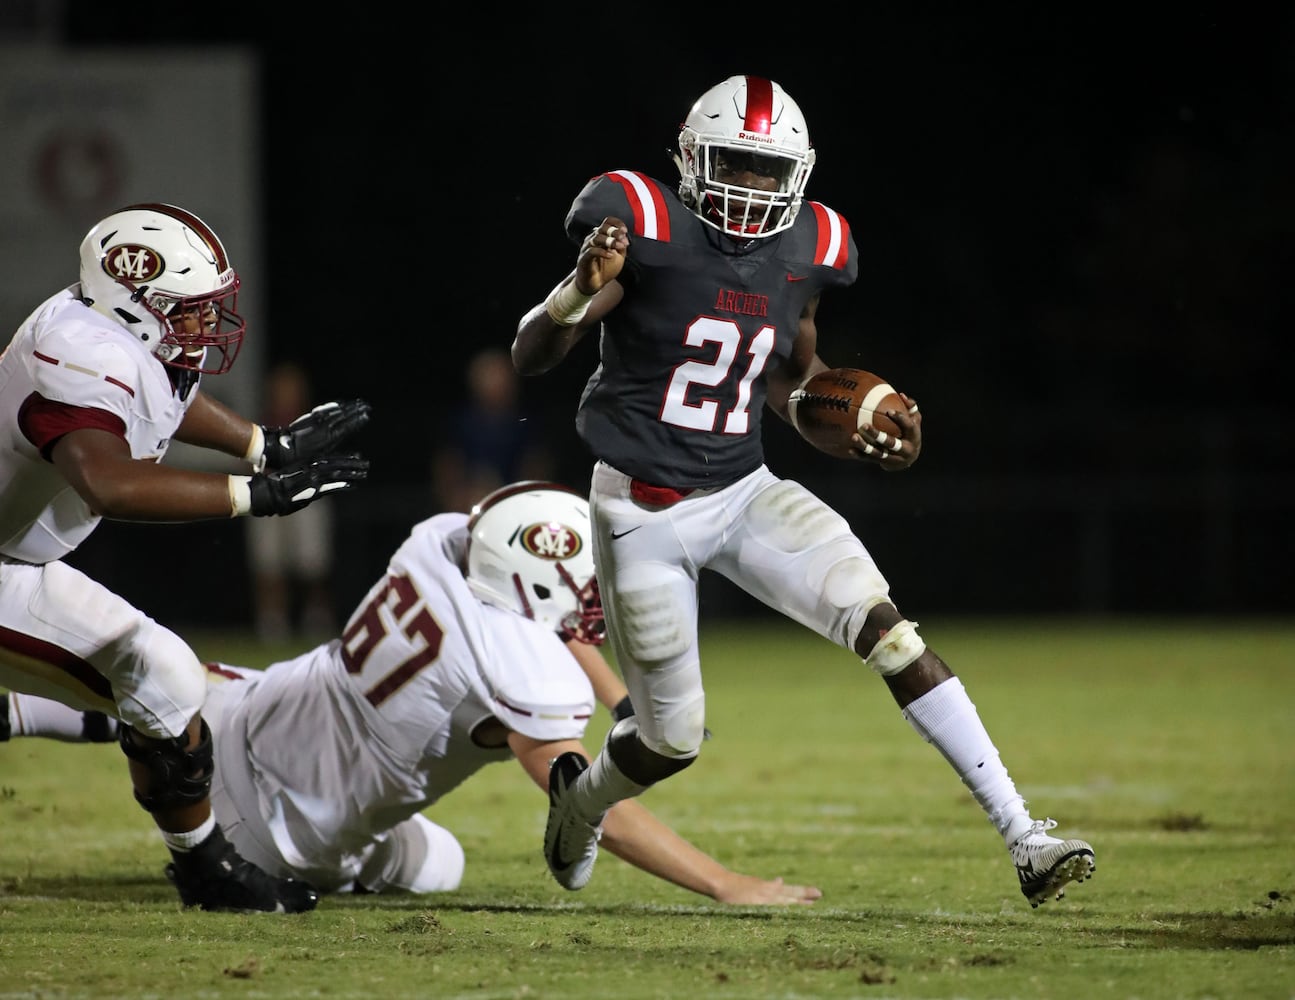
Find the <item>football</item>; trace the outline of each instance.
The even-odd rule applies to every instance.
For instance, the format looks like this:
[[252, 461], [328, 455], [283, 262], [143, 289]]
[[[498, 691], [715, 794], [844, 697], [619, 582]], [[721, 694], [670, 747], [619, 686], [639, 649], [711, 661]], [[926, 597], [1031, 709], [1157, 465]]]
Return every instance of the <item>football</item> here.
[[836, 457], [851, 457], [850, 438], [859, 429], [871, 423], [878, 430], [898, 435], [901, 429], [884, 415], [887, 410], [905, 410], [905, 404], [891, 385], [883, 378], [869, 371], [852, 368], [836, 368], [819, 372], [789, 395], [789, 413], [793, 425], [804, 439], [821, 451]]

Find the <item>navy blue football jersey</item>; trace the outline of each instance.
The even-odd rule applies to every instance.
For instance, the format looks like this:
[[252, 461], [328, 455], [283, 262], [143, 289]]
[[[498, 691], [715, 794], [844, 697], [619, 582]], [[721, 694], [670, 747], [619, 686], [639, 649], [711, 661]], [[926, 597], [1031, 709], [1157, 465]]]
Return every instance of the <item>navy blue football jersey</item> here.
[[805, 202], [792, 228], [776, 236], [742, 242], [732, 240], [705, 224], [681, 202], [675, 190], [644, 174], [619, 170], [593, 177], [576, 197], [565, 220], [566, 233], [577, 245], [607, 216], [619, 217], [630, 227], [628, 259], [618, 279], [624, 288], [624, 299], [602, 322], [599, 366], [586, 384], [577, 415], [577, 431], [596, 457], [633, 477], [655, 485], [679, 488], [723, 487], [763, 464], [762, 419], [765, 407], [767, 371], [776, 370], [788, 357], [805, 303], [824, 288], [850, 285], [858, 275], [857, 251], [846, 220], [824, 204]]

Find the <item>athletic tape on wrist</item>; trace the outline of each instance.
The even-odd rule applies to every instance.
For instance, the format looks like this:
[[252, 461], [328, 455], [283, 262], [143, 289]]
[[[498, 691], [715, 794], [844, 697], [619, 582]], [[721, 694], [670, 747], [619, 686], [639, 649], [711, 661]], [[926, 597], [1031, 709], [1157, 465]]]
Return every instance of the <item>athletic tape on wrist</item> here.
[[231, 517], [246, 516], [251, 510], [250, 476], [228, 475], [228, 489], [231, 505]]
[[263, 429], [260, 424], [253, 424], [253, 430], [250, 442], [243, 458], [258, 472], [262, 471], [264, 466], [264, 455], [265, 437]]
[[545, 308], [550, 317], [557, 325], [567, 327], [575, 325], [582, 320], [593, 297], [580, 292], [574, 280], [559, 285], [550, 292], [545, 301]]

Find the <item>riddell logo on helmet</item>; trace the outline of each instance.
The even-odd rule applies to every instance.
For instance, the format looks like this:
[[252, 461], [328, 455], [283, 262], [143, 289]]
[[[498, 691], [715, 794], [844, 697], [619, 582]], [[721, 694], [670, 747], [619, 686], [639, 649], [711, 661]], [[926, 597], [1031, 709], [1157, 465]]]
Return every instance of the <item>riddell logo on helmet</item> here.
[[520, 539], [525, 549], [533, 555], [543, 559], [558, 560], [570, 559], [580, 552], [583, 546], [580, 536], [570, 528], [554, 522], [533, 524], [521, 532]]
[[775, 144], [776, 140], [767, 134], [763, 133], [756, 133], [744, 131], [739, 131], [737, 138], [744, 140], [759, 142], [767, 144]]
[[145, 282], [154, 279], [164, 271], [165, 264], [161, 256], [150, 248], [132, 244], [126, 244], [111, 248], [102, 260], [101, 266], [105, 273], [114, 278], [126, 278], [136, 282]]

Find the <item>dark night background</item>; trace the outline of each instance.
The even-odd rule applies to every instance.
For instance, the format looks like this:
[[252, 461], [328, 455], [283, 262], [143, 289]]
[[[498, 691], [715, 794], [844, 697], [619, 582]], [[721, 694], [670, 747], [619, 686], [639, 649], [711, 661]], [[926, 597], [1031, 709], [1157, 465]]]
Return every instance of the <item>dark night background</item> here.
[[[461, 398], [463, 363], [482, 344], [509, 345], [517, 321], [575, 262], [560, 226], [571, 198], [590, 175], [620, 166], [642, 169], [673, 185], [676, 127], [697, 95], [733, 72], [775, 78], [802, 106], [819, 159], [807, 193], [848, 217], [862, 258], [858, 284], [823, 297], [819, 351], [829, 363], [875, 369], [922, 403], [924, 454], [913, 470], [893, 476], [820, 457], [775, 420], [765, 430], [773, 470], [809, 484], [851, 519], [910, 613], [1288, 613], [1292, 607], [1295, 422], [1287, 363], [1295, 247], [1295, 18], [1277, 11], [1185, 4], [1170, 12], [917, 14], [856, 8], [840, 18], [779, 6], [751, 19], [698, 8], [686, 16], [641, 6], [528, 19], [460, 13], [467, 26], [442, 27], [429, 7], [405, 16], [386, 4], [366, 23], [260, 25], [250, 9], [72, 2], [64, 6], [67, 45], [254, 45], [262, 63], [268, 359], [296, 357], [315, 375], [319, 398], [364, 395], [376, 408], [362, 445], [375, 464], [364, 493], [340, 498], [338, 601], [346, 607], [362, 593], [413, 520], [427, 514], [428, 458], [438, 420]], [[229, 524], [166, 528], [104, 524], [85, 556], [99, 577], [166, 621], [246, 621], [241, 539]], [[548, 425], [565, 480], [584, 488], [590, 464], [571, 426], [576, 402], [596, 355], [587, 341], [554, 373], [525, 382], [526, 402]], [[195, 559], [213, 576], [182, 600], [167, 577], [119, 579], [109, 555], [132, 543], [170, 564]], [[702, 589], [718, 613], [752, 610], [714, 577]]]

